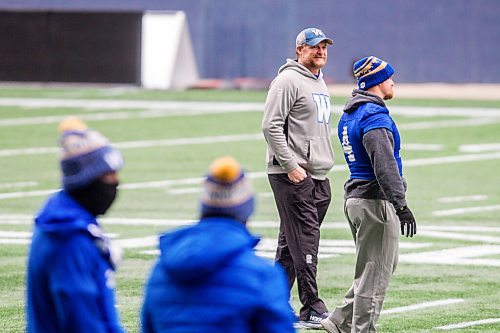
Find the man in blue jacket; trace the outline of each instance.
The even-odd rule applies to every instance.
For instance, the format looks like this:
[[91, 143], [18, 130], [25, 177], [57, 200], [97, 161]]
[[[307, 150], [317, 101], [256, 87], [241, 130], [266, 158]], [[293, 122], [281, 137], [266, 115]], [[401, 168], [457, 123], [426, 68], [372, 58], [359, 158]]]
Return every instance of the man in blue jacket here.
[[77, 333], [123, 333], [115, 307], [115, 282], [114, 275], [117, 263], [121, 257], [120, 251], [113, 247], [104, 235], [96, 217], [105, 213], [116, 197], [118, 182], [117, 172], [123, 165], [121, 154], [111, 146], [106, 138], [96, 131], [87, 128], [85, 124], [72, 117], [62, 122], [59, 127], [61, 133], [60, 142], [62, 149], [61, 158], [62, 181], [63, 189], [50, 197], [36, 216], [32, 242], [29, 254], [27, 272], [27, 333], [54, 333], [58, 332]]
[[294, 332], [292, 311], [288, 303], [289, 292], [284, 273], [279, 266], [274, 266], [271, 262], [256, 256], [253, 249], [259, 240], [250, 234], [245, 225], [254, 209], [254, 195], [249, 181], [242, 171], [237, 161], [230, 157], [224, 157], [213, 161], [209, 174], [204, 182], [204, 190], [201, 201], [201, 219], [197, 224], [176, 230], [160, 237], [160, 256], [153, 269], [145, 290], [145, 297], [142, 312], [142, 333], [176, 332], [191, 333], [239, 332], [274, 333]]
[[407, 204], [405, 195], [406, 183], [403, 177], [402, 159], [400, 154], [401, 140], [397, 127], [390, 115], [384, 101], [393, 98], [393, 80], [394, 68], [388, 63], [371, 55], [356, 62], [353, 69], [358, 84], [344, 108], [344, 112], [338, 124], [338, 134], [350, 172], [350, 178], [345, 184], [345, 197], [344, 209], [356, 246], [356, 260], [354, 282], [345, 296], [343, 303], [332, 312], [329, 317], [321, 322], [324, 328], [329, 332], [376, 332], [375, 328], [390, 280], [398, 260], [399, 233], [412, 237], [416, 232], [416, 221]]

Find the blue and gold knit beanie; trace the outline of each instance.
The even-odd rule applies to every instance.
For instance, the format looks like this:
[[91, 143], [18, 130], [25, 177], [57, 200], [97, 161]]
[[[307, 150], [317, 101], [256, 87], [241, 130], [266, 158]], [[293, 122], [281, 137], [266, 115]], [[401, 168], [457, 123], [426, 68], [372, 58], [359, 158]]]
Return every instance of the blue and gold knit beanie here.
[[123, 159], [121, 153], [116, 149], [111, 146], [109, 140], [97, 131], [88, 128], [86, 124], [76, 117], [69, 117], [61, 122], [58, 129], [60, 133], [59, 143], [61, 147], [60, 164], [62, 175], [62, 185], [65, 190], [69, 191], [85, 187], [103, 175], [110, 172], [117, 171], [123, 167]]
[[395, 72], [394, 68], [388, 63], [378, 58], [373, 56], [369, 56], [362, 59], [358, 61], [354, 64], [353, 69], [354, 75], [357, 80], [358, 88], [361, 90], [366, 90], [383, 82], [390, 78]]
[[245, 224], [254, 211], [254, 193], [250, 181], [245, 175], [239, 163], [232, 157], [229, 156], [216, 159], [210, 166], [209, 173], [204, 181], [203, 192], [201, 199], [201, 217], [215, 217], [220, 216], [232, 218]]

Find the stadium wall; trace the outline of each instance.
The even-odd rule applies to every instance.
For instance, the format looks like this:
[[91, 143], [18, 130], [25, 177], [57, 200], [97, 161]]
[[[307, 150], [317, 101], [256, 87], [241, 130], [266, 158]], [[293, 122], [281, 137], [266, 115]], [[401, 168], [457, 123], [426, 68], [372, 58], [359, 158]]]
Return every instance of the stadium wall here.
[[197, 63], [202, 78], [224, 78], [251, 77], [269, 79], [273, 77], [285, 58], [294, 56], [294, 39], [299, 30], [309, 26], [318, 26], [334, 39], [335, 45], [330, 49], [328, 66], [324, 69], [328, 82], [352, 83], [351, 68], [353, 61], [367, 55], [374, 54], [391, 62], [396, 68], [396, 78], [398, 82], [500, 83], [500, 66], [496, 65], [500, 50], [500, 20], [496, 19], [500, 11], [500, 0], [423, 0], [419, 1], [399, 0], [380, 0], [376, 2], [361, 0], [315, 0], [309, 1], [287, 0], [132, 0], [113, 1], [109, 0], [76, 0], [72, 1], [56, 0], [0, 0], [0, 11], [18, 11], [65, 12], [78, 11], [116, 13], [123, 12], [141, 12], [147, 10], [181, 10], [186, 12]]

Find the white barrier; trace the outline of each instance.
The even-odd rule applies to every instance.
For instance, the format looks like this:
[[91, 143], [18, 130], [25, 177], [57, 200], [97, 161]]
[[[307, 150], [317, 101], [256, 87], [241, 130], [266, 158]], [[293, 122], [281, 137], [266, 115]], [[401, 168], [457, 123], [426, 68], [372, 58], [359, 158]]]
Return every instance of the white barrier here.
[[185, 13], [180, 12], [145, 12], [142, 19], [141, 74], [141, 82], [143, 87], [149, 89], [166, 89], [181, 90], [186, 88], [198, 81], [199, 76]]

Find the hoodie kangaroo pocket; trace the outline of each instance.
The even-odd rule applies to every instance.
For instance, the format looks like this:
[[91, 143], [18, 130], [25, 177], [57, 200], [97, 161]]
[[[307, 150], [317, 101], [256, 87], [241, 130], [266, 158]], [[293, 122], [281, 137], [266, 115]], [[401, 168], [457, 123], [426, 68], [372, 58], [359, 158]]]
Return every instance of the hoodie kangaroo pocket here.
[[313, 170], [330, 170], [333, 166], [333, 152], [329, 142], [326, 140], [320, 138], [316, 139], [312, 138], [313, 139], [308, 140], [308, 155], [306, 155], [310, 165]]

